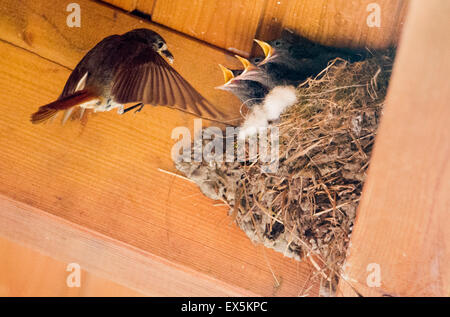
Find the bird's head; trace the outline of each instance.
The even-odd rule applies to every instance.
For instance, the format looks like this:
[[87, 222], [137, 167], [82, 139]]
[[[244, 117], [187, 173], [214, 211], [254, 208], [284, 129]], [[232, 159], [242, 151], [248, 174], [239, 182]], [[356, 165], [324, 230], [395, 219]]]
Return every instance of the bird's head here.
[[263, 60], [256, 65], [260, 67], [269, 63], [290, 63], [292, 58], [291, 50], [293, 44], [289, 41], [285, 39], [281, 38], [266, 42], [255, 39], [255, 42], [261, 47], [263, 51], [265, 56]]
[[232, 70], [220, 64], [219, 65], [219, 66], [222, 71], [224, 78], [225, 83], [222, 85], [215, 87], [217, 89], [229, 91], [233, 91], [234, 90], [239, 89], [239, 80], [234, 79], [239, 76], [243, 71], [244, 70]]
[[260, 71], [256, 66], [252, 65], [249, 61], [242, 57], [236, 56], [244, 66], [244, 70], [231, 70], [219, 64], [224, 76], [225, 84], [214, 88], [231, 92], [241, 100], [246, 106], [251, 106], [256, 103], [260, 102], [263, 97], [267, 94], [268, 90], [266, 86], [259, 82], [260, 76], [257, 76], [258, 81], [250, 79]]
[[259, 83], [264, 86], [268, 86], [267, 85], [268, 78], [267, 78], [265, 70], [254, 65], [260, 62], [264, 59], [261, 57], [253, 57], [250, 61], [240, 56], [235, 55], [244, 67], [244, 70], [231, 70], [219, 64], [224, 75], [225, 84], [221, 86], [215, 87], [218, 89], [233, 91], [233, 90], [244, 89], [245, 85], [244, 81], [254, 81]]
[[174, 59], [173, 55], [168, 49], [166, 42], [160, 34], [148, 29], [142, 28], [140, 29], [136, 29], [131, 31], [124, 34], [124, 36], [140, 41], [152, 46], [153, 50], [155, 51], [164, 57], [167, 58], [170, 63], [173, 63]]
[[255, 56], [257, 57], [253, 57], [249, 60], [251, 64], [256, 66], [257, 65], [263, 61], [265, 57], [263, 56]]
[[171, 52], [169, 51], [166, 43], [162, 37], [158, 35], [154, 40], [152, 43], [153, 49], [161, 55], [167, 58], [170, 63], [172, 64], [174, 60], [174, 58]]

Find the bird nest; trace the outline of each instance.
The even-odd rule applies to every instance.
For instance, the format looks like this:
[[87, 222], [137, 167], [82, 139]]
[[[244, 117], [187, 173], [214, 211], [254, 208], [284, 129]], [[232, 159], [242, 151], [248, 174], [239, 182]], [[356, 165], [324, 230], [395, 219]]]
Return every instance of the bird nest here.
[[381, 116], [394, 57], [393, 51], [377, 54], [361, 62], [349, 63], [339, 59], [334, 60], [316, 78], [307, 80], [297, 88], [298, 103], [285, 111], [276, 125], [279, 132], [279, 158], [277, 172], [269, 173], [262, 168], [265, 163], [254, 161], [224, 163], [190, 162], [177, 162], [176, 168], [197, 184], [206, 196], [224, 201], [230, 208], [230, 215], [253, 242], [262, 244], [297, 260], [309, 259], [318, 271], [314, 278], [320, 278], [323, 289], [333, 295], [342, 272], [351, 233], [367, 172], [379, 122]]

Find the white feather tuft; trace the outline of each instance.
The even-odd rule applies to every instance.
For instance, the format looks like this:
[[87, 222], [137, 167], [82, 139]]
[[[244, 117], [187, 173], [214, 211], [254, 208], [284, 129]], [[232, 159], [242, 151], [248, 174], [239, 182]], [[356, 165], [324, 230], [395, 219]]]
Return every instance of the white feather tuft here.
[[274, 120], [278, 119], [285, 109], [293, 105], [297, 102], [296, 90], [294, 86], [277, 86], [271, 90], [264, 100], [263, 107], [267, 115], [267, 120]]
[[264, 128], [268, 126], [268, 122], [266, 112], [265, 114], [264, 108], [260, 105], [255, 105], [252, 109], [251, 113], [248, 116], [245, 121], [239, 129], [239, 136], [238, 134], [239, 139], [244, 140], [247, 136], [251, 136], [257, 134], [260, 128]]
[[283, 111], [297, 102], [296, 89], [292, 86], [280, 86], [273, 88], [265, 98], [262, 104], [253, 106], [251, 112], [246, 119], [240, 128], [238, 137], [242, 140], [249, 136], [253, 136], [259, 132], [259, 128], [264, 128], [268, 127], [268, 121], [278, 119]]

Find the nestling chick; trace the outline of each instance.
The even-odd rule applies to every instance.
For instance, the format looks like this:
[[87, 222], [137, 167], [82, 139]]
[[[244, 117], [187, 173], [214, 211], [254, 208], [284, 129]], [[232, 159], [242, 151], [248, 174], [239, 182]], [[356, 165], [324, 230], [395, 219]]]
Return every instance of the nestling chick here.
[[265, 58], [261, 63], [257, 64], [258, 68], [244, 75], [242, 75], [240, 79], [252, 80], [257, 81], [270, 88], [280, 85], [298, 85], [309, 77], [313, 77], [317, 75], [327, 66], [328, 62], [338, 57], [345, 59], [351, 62], [361, 60], [365, 54], [359, 51], [351, 51], [343, 49], [325, 46], [311, 41], [288, 30], [284, 30], [281, 38], [266, 43], [255, 39], [257, 43], [264, 50]]
[[224, 75], [225, 84], [215, 88], [231, 92], [242, 101], [241, 102], [250, 108], [256, 104], [261, 103], [262, 99], [267, 95], [269, 89], [258, 81], [239, 79], [241, 75], [246, 73], [256, 67], [251, 61], [259, 62], [263, 59], [260, 57], [255, 57], [249, 61], [239, 56], [236, 56], [241, 62], [244, 66], [244, 70], [231, 70], [227, 68], [222, 65], [219, 65]]

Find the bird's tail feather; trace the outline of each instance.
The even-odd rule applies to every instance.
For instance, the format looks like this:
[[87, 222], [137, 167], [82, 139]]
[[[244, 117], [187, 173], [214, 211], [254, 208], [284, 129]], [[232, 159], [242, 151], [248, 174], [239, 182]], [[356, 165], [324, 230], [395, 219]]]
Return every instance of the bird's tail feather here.
[[55, 101], [46, 105], [40, 107], [37, 112], [33, 113], [31, 117], [31, 123], [36, 124], [41, 123], [51, 118], [56, 115], [58, 111], [71, 109], [71, 108], [84, 103], [92, 100], [98, 98], [94, 93], [86, 89], [77, 91], [70, 95]]

